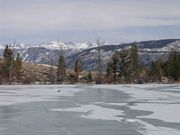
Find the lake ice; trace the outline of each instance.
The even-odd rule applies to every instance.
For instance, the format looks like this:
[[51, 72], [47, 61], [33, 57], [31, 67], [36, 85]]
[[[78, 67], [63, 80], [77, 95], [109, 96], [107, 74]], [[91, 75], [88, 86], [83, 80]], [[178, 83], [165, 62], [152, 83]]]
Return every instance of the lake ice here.
[[144, 85], [22, 85], [0, 86], [0, 135], [50, 135], [85, 135], [151, 135], [180, 135], [180, 85], [160, 84], [148, 84]]

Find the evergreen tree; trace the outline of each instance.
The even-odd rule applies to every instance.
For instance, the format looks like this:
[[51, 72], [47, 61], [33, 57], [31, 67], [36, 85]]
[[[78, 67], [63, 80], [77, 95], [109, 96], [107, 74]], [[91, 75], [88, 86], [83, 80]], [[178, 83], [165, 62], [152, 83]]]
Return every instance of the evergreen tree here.
[[66, 71], [65, 60], [64, 56], [62, 55], [60, 55], [57, 69], [57, 82], [62, 83], [64, 80]]
[[3, 56], [5, 60], [11, 60], [12, 58], [13, 53], [11, 49], [10, 50], [7, 44], [6, 47], [4, 51]]
[[0, 84], [2, 84], [4, 80], [3, 71], [4, 73], [3, 68], [3, 62], [1, 58], [0, 61]]
[[113, 72], [113, 68], [112, 57], [111, 60], [107, 63], [106, 74], [106, 82], [110, 83], [114, 82]]
[[119, 52], [115, 52], [108, 63], [107, 62], [106, 76], [106, 77], [111, 78], [112, 75], [113, 81], [114, 82], [118, 81], [117, 80], [118, 67], [119, 61]]
[[81, 63], [79, 58], [77, 58], [75, 62], [75, 66], [74, 70], [75, 74], [75, 81], [78, 82], [79, 82], [79, 77], [81, 70]]
[[129, 70], [128, 72], [130, 59], [129, 54], [127, 50], [122, 50], [118, 52], [116, 52], [114, 53], [110, 60], [107, 64], [106, 75], [106, 77], [110, 78], [112, 77], [114, 82], [118, 81], [117, 80], [117, 79], [121, 79], [123, 77], [126, 79], [124, 80], [128, 80]]
[[121, 50], [119, 54], [120, 56], [119, 60], [119, 64], [118, 68], [119, 66], [118, 72], [119, 70], [119, 77], [123, 78], [121, 77], [123, 77], [126, 82], [129, 82], [130, 78], [129, 66], [130, 60], [130, 56], [128, 51], [126, 50]]
[[138, 49], [136, 45], [132, 45], [131, 51], [130, 54], [130, 72], [129, 70], [131, 78], [133, 81], [134, 83], [134, 79], [137, 78], [138, 78], [139, 73], [139, 69], [138, 54]]
[[180, 77], [180, 53], [179, 55], [176, 51], [172, 51], [166, 64], [166, 69], [165, 67], [166, 75], [173, 78], [175, 78], [173, 79], [177, 81]]
[[18, 80], [20, 79], [22, 71], [21, 72], [22, 68], [22, 60], [19, 53], [17, 53], [17, 56], [15, 62], [15, 67], [14, 65], [15, 71], [15, 75]]
[[112, 56], [112, 67], [111, 65], [113, 72], [113, 79], [115, 83], [117, 80], [117, 74], [118, 68], [118, 64], [119, 60], [118, 62], [119, 56], [118, 52], [114, 52], [116, 53]]
[[150, 76], [152, 81], [158, 81], [156, 80], [161, 81], [162, 71], [162, 63], [160, 59], [159, 59], [155, 61], [151, 64], [150, 71]]
[[10, 74], [10, 72], [12, 69], [11, 70], [12, 66], [11, 68], [13, 57], [13, 53], [11, 49], [10, 50], [7, 44], [3, 54], [4, 59], [3, 68], [4, 77], [9, 78]]

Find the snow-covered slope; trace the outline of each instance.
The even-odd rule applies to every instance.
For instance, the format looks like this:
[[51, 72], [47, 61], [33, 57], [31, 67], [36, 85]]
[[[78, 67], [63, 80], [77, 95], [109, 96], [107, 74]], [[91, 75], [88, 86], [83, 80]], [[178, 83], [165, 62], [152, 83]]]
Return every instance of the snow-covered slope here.
[[75, 50], [81, 50], [91, 48], [96, 46], [96, 44], [91, 43], [87, 42], [81, 43], [65, 42], [57, 41], [51, 41], [53, 42], [46, 43], [42, 43], [38, 46], [41, 47], [43, 47], [47, 49], [59, 49], [61, 48], [65, 50], [70, 50], [68, 49]]

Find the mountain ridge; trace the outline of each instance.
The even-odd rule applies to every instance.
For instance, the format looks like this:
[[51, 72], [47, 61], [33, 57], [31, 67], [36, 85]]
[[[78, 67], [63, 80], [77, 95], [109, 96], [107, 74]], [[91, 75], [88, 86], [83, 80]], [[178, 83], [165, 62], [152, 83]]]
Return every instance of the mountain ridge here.
[[[26, 45], [22, 43], [18, 45], [14, 46], [14, 50], [15, 54], [18, 52], [21, 54], [23, 61], [29, 62], [37, 64], [46, 64], [50, 65], [53, 60], [53, 65], [57, 65], [58, 59], [62, 49], [64, 50], [64, 54], [66, 58], [66, 64], [68, 68], [72, 69], [74, 66], [74, 62], [77, 57], [80, 57], [83, 65], [83, 69], [86, 70], [96, 70], [97, 56], [97, 45], [94, 43], [85, 42], [81, 44], [82, 43], [65, 42], [55, 41], [51, 41], [53, 42], [44, 43], [37, 46], [34, 46]], [[107, 61], [108, 61], [114, 52], [117, 51], [130, 48], [131, 45], [136, 44], [139, 48], [140, 50], [147, 51], [170, 51], [173, 49], [180, 51], [180, 39], [164, 39], [160, 40], [154, 40], [137, 42], [118, 44], [114, 45], [112, 44], [104, 45], [100, 46], [101, 50], [103, 65], [103, 70], [105, 70]], [[164, 55], [165, 54], [148, 54], [141, 52], [143, 53], [139, 53], [140, 55], [140, 62], [146, 65], [147, 65], [158, 58], [162, 58], [167, 60], [168, 54]], [[1, 45], [0, 48], [0, 54], [2, 58], [4, 47], [5, 49], [5, 45]], [[12, 45], [9, 46], [12, 48]]]

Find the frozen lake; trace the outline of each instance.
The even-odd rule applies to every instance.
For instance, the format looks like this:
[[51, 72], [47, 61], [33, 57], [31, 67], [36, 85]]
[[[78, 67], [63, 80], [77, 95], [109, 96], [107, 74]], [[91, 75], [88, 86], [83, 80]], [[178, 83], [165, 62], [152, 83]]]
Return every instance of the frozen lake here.
[[4, 86], [0, 86], [0, 135], [180, 135], [180, 85], [152, 85], [146, 84], [148, 85], [41, 85]]

